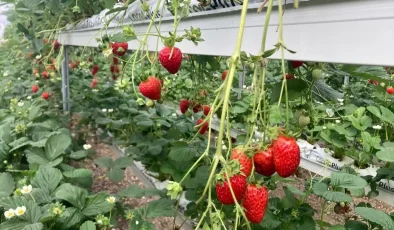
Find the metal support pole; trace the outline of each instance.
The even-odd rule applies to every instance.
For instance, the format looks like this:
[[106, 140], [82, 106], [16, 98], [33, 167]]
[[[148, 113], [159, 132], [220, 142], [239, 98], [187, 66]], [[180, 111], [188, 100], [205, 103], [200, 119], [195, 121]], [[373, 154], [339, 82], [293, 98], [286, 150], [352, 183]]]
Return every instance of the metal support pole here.
[[346, 87], [349, 83], [349, 77], [347, 74], [344, 78], [344, 84]]
[[69, 60], [69, 50], [68, 46], [64, 46], [64, 59], [62, 65], [62, 93], [63, 107], [64, 113], [66, 113], [70, 112], [70, 100], [69, 81], [69, 64], [68, 66]]

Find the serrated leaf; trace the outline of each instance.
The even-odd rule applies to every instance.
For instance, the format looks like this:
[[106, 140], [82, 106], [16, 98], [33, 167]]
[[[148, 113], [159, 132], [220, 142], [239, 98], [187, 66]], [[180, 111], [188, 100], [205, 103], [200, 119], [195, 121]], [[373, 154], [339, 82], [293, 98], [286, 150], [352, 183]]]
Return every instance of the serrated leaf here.
[[114, 163], [113, 162], [112, 158], [108, 157], [101, 157], [94, 160], [94, 162], [98, 165], [100, 166], [108, 169], [113, 168]]
[[197, 151], [196, 149], [191, 147], [185, 142], [178, 142], [178, 144], [172, 147], [171, 148], [169, 155], [170, 159], [171, 159], [177, 162], [183, 162], [192, 160], [197, 155]]
[[30, 224], [29, 222], [16, 219], [10, 219], [12, 220], [5, 221], [0, 224], [0, 229], [3, 230], [20, 230], [24, 228], [26, 226]]
[[129, 157], [121, 157], [117, 158], [114, 162], [114, 166], [112, 166], [116, 169], [124, 169], [132, 165], [134, 161], [133, 158]]
[[365, 180], [358, 176], [350, 174], [344, 173], [336, 172], [331, 174], [331, 185], [337, 187], [345, 188], [350, 189], [361, 189], [365, 188], [368, 184]]
[[56, 190], [55, 197], [66, 201], [73, 205], [75, 207], [81, 209], [83, 209], [85, 204], [87, 195], [87, 191], [79, 187], [66, 183], [67, 184], [63, 184]]
[[327, 184], [319, 182], [317, 184], [316, 182], [313, 186], [313, 191], [316, 195], [321, 196], [327, 191], [328, 191], [328, 187]]
[[67, 171], [63, 172], [63, 174], [65, 177], [72, 178], [76, 178], [91, 177], [93, 174], [92, 170], [81, 168], [70, 171]]
[[390, 217], [390, 216], [383, 212], [372, 208], [362, 207], [356, 207], [355, 210], [355, 212], [365, 219], [378, 224], [385, 228], [386, 229], [394, 229], [394, 222]]
[[57, 169], [49, 167], [42, 167], [44, 166], [40, 167], [33, 180], [32, 182], [32, 186], [40, 188], [44, 190], [49, 194], [52, 194], [55, 190], [59, 184], [62, 178], [62, 173]]
[[9, 196], [15, 189], [15, 182], [11, 174], [9, 173], [0, 173], [0, 198]]
[[154, 188], [140, 188], [138, 185], [134, 184], [122, 190], [118, 193], [119, 196], [126, 197], [140, 198], [144, 196], [161, 196], [165, 195], [165, 192]]
[[111, 208], [111, 205], [105, 200], [108, 198], [108, 194], [106, 193], [99, 193], [92, 196], [88, 197], [84, 208], [82, 211], [82, 213], [86, 216], [96, 216], [96, 215], [109, 212]]
[[352, 200], [352, 198], [348, 195], [344, 193], [335, 191], [327, 191], [323, 193], [322, 197], [329, 201], [338, 202], [351, 202]]
[[66, 151], [66, 149], [70, 146], [71, 142], [71, 137], [63, 133], [59, 133], [61, 134], [56, 134], [49, 137], [46, 143], [45, 148], [45, 154], [48, 160], [53, 161]]
[[150, 202], [147, 208], [146, 213], [146, 217], [149, 218], [161, 217], [165, 216], [167, 217], [171, 216], [175, 216], [176, 213], [173, 208], [173, 201], [166, 199], [159, 199], [161, 200], [157, 200]]
[[42, 230], [44, 227], [45, 226], [41, 223], [35, 223], [33, 224], [26, 225], [23, 229], [22, 227], [22, 230]]
[[122, 169], [115, 169], [117, 168], [108, 170], [106, 174], [109, 179], [115, 182], [119, 182], [123, 180], [124, 176], [124, 170]]
[[80, 230], [96, 230], [96, 226], [94, 222], [92, 221], [87, 221], [83, 223], [79, 229]]
[[74, 152], [69, 155], [70, 158], [74, 160], [80, 160], [86, 157], [87, 155], [87, 151], [83, 150], [79, 150], [81, 151]]

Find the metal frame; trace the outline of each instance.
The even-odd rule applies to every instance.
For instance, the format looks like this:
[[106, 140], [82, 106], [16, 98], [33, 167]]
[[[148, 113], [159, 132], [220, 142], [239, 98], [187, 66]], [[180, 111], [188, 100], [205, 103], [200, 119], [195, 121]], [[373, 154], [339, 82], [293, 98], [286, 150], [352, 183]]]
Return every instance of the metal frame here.
[[65, 113], [71, 112], [70, 111], [70, 91], [69, 87], [70, 83], [69, 76], [69, 46], [64, 46], [63, 55], [64, 55], [64, 59], [62, 65], [62, 89], [63, 109]]

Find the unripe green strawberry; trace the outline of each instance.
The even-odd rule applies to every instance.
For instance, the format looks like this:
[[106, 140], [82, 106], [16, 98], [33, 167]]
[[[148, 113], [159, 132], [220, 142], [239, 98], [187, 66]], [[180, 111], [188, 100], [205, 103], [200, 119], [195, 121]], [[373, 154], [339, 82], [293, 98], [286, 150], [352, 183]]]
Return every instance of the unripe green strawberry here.
[[266, 188], [262, 186], [262, 187], [257, 186], [252, 184], [249, 184], [246, 189], [244, 199], [242, 205], [244, 208], [247, 219], [252, 223], [253, 223], [257, 224], [261, 222], [265, 214], [265, 211], [268, 204], [268, 193]]
[[246, 156], [245, 150], [241, 147], [237, 147], [232, 150], [231, 159], [234, 160], [238, 160], [240, 164], [241, 168], [241, 172], [247, 177], [250, 176], [252, 170], [253, 164], [253, 160], [247, 154]]
[[275, 169], [279, 176], [284, 177], [288, 177], [295, 173], [300, 163], [301, 156], [300, 155], [300, 149], [295, 139], [291, 137], [280, 135], [273, 143], [272, 148], [274, 161]]
[[302, 114], [302, 110], [296, 110], [294, 114], [294, 118], [298, 121], [300, 117], [303, 113]]
[[[229, 184], [225, 175], [223, 175], [221, 180], [219, 180], [216, 184], [216, 192], [218, 200], [223, 204], [227, 205], [234, 204], [235, 202], [232, 196]], [[236, 174], [238, 175], [234, 175], [229, 178], [231, 187], [234, 193], [235, 197], [238, 202], [241, 201], [244, 195], [246, 188], [247, 184], [246, 177], [240, 174]]]
[[154, 106], [154, 101], [152, 100], [148, 100], [146, 103], [147, 108], [148, 107], [150, 107]]
[[312, 72], [312, 76], [314, 79], [318, 79], [322, 78], [323, 73], [322, 70], [318, 69], [314, 69]]
[[311, 120], [309, 116], [307, 116], [301, 115], [298, 120], [299, 121], [299, 125], [302, 127], [304, 127], [310, 124]]

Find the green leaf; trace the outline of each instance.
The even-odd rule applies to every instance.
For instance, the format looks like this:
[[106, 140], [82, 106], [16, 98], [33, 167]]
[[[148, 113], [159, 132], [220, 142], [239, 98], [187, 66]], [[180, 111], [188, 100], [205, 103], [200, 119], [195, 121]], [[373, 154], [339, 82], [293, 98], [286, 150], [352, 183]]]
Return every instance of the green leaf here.
[[106, 174], [109, 179], [115, 182], [119, 182], [123, 180], [124, 176], [124, 170], [122, 169], [115, 169], [117, 168], [108, 170]]
[[369, 229], [367, 224], [364, 223], [359, 221], [353, 220], [348, 220], [347, 222], [346, 220], [345, 226], [347, 230], [367, 230]]
[[41, 223], [33, 223], [35, 224], [30, 224], [24, 227], [22, 230], [40, 230], [44, 228], [44, 225]]
[[387, 142], [383, 144], [383, 148], [382, 146], [379, 151], [376, 154], [377, 158], [383, 161], [390, 162], [394, 162], [394, 154], [392, 154], [394, 151], [394, 143], [388, 142]]
[[110, 211], [111, 207], [111, 205], [105, 200], [108, 198], [108, 194], [106, 193], [99, 193], [89, 197], [88, 198], [86, 202], [85, 207], [82, 211], [82, 213], [86, 216], [95, 216], [99, 214], [104, 214]]
[[21, 137], [23, 138], [20, 138], [16, 140], [9, 144], [9, 146], [14, 147], [9, 151], [12, 152], [20, 148], [29, 144], [30, 143], [30, 139], [26, 137]]
[[72, 178], [77, 178], [90, 177], [94, 174], [93, 173], [91, 170], [83, 168], [79, 168], [71, 171], [67, 171], [63, 172], [63, 174], [65, 177]]
[[68, 207], [70, 208], [66, 208], [66, 212], [70, 215], [66, 215], [59, 219], [62, 224], [62, 228], [59, 229], [76, 229], [74, 228], [70, 228], [77, 224], [81, 223], [81, 222], [85, 217], [81, 212], [80, 210], [74, 207]]
[[12, 220], [4, 221], [4, 222], [0, 224], [0, 229], [3, 230], [22, 230], [25, 226], [29, 225], [29, 222], [16, 219], [10, 219]]
[[50, 136], [48, 139], [45, 146], [45, 153], [48, 160], [53, 161], [66, 151], [66, 149], [70, 146], [71, 142], [71, 137], [63, 133], [58, 134]]
[[86, 157], [87, 155], [87, 151], [83, 150], [79, 150], [81, 151], [74, 152], [69, 155], [70, 158], [74, 160], [80, 160]]
[[62, 178], [62, 173], [58, 169], [47, 167], [42, 167], [44, 166], [40, 167], [35, 177], [32, 182], [33, 186], [36, 187], [40, 188], [44, 190], [49, 194], [52, 194], [55, 190], [59, 184]]
[[327, 191], [323, 193], [322, 197], [329, 201], [338, 202], [351, 202], [352, 200], [352, 198], [348, 195], [344, 193], [335, 191]]
[[63, 160], [62, 156], [52, 161], [47, 159], [47, 157], [44, 152], [41, 148], [33, 147], [26, 150], [26, 154], [28, 162], [31, 164], [38, 163], [36, 164], [53, 167], [59, 165]]
[[108, 9], [112, 9], [117, 1], [115, 0], [106, 0], [104, 1], [105, 5], [105, 8]]
[[15, 189], [15, 182], [11, 174], [9, 173], [0, 173], [0, 198], [9, 196], [9, 195], [13, 193]]
[[107, 157], [101, 157], [94, 160], [94, 162], [98, 165], [100, 166], [108, 169], [113, 168], [114, 163], [112, 159], [113, 158]]
[[[299, 79], [292, 79], [286, 81], [288, 91], [289, 99], [290, 100], [294, 100], [298, 98], [302, 95], [302, 92], [308, 88], [308, 84], [303, 80]], [[282, 82], [280, 82], [273, 85], [271, 97], [271, 103], [277, 102], [279, 100], [282, 86]], [[282, 96], [282, 103], [285, 99], [284, 95]]]
[[277, 50], [277, 48], [275, 48], [268, 50], [264, 51], [263, 55], [262, 56], [263, 58], [267, 58], [273, 55]]
[[350, 189], [361, 189], [365, 188], [368, 184], [364, 179], [358, 176], [350, 174], [344, 173], [336, 172], [331, 174], [331, 185], [337, 187], [345, 188]]
[[235, 107], [234, 105], [233, 112], [237, 114], [245, 113], [247, 110], [247, 108], [236, 105]]
[[114, 162], [114, 168], [117, 169], [123, 169], [128, 167], [133, 164], [134, 161], [133, 158], [129, 157], [121, 157], [117, 158]]
[[127, 197], [140, 198], [144, 196], [162, 196], [166, 194], [166, 192], [164, 191], [159, 190], [155, 188], [140, 188], [138, 185], [134, 184], [118, 192], [118, 195], [122, 197]]
[[19, 217], [19, 219], [24, 220], [25, 220], [30, 223], [38, 223], [42, 216], [43, 215], [40, 207], [29, 197], [29, 200], [27, 197], [23, 196], [16, 196], [12, 197], [9, 197], [1, 199], [0, 200], [0, 207], [4, 208], [6, 210], [11, 208], [14, 209], [17, 207], [25, 206], [27, 210], [23, 216]]
[[394, 113], [390, 110], [385, 107], [381, 106], [380, 105], [380, 109], [382, 113], [382, 117], [385, 119], [383, 120], [391, 124], [392, 125], [394, 125]]
[[323, 195], [327, 190], [328, 192], [328, 188], [327, 184], [318, 182], [319, 183], [315, 183], [313, 186], [313, 191], [316, 195], [320, 196], [324, 196]]
[[75, 207], [81, 209], [83, 209], [85, 204], [87, 195], [87, 191], [79, 187], [66, 183], [67, 184], [62, 184], [56, 191], [55, 197], [66, 201], [73, 205]]
[[96, 226], [94, 222], [92, 221], [87, 221], [83, 223], [79, 229], [80, 230], [96, 230]]
[[173, 201], [166, 199], [160, 199], [150, 202], [149, 204], [146, 211], [146, 216], [147, 218], [164, 217], [175, 216], [176, 213], [173, 208]]
[[169, 158], [177, 162], [183, 162], [192, 160], [193, 158], [197, 156], [197, 150], [188, 145], [186, 142], [177, 142], [175, 146], [171, 147], [171, 149], [169, 153]]
[[291, 185], [287, 184], [286, 186], [291, 193], [303, 196], [305, 195], [305, 192], [302, 191], [295, 187]]
[[355, 210], [355, 212], [365, 219], [378, 224], [385, 228], [386, 229], [394, 229], [394, 223], [390, 216], [383, 212], [372, 208], [362, 207], [356, 207]]
[[49, 193], [44, 189], [38, 188], [33, 188], [31, 195], [33, 196], [36, 203], [40, 205], [40, 204], [44, 204], [51, 203], [53, 199]]

